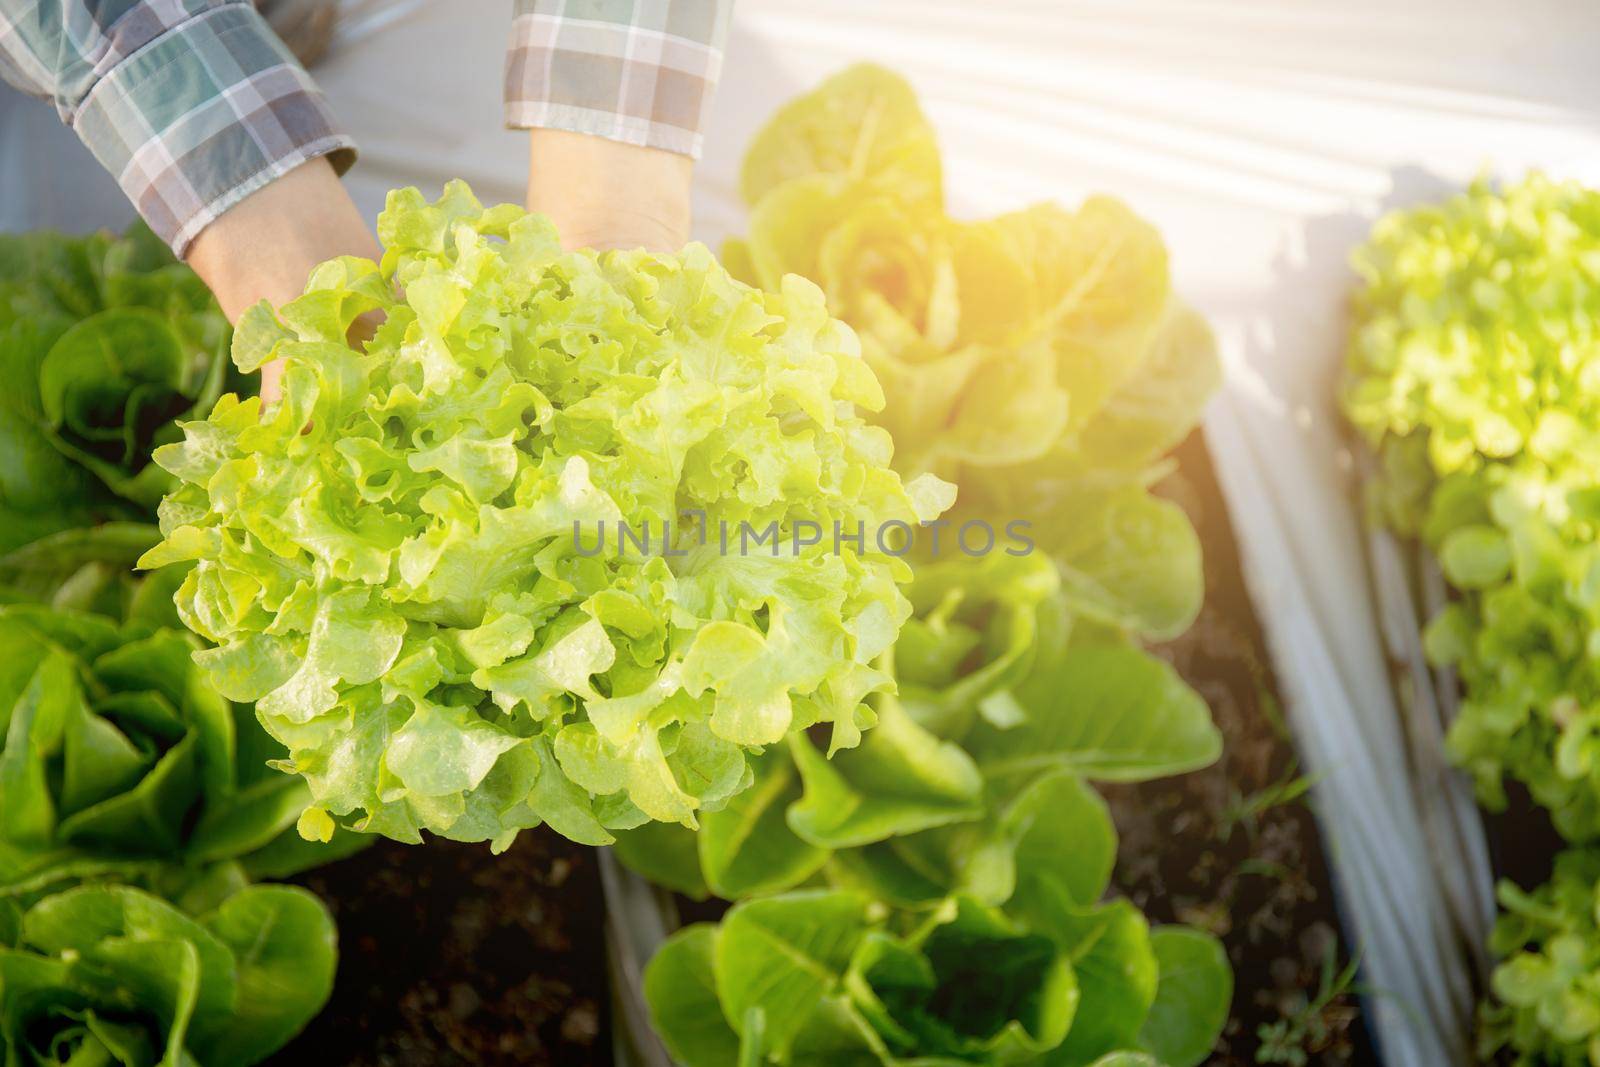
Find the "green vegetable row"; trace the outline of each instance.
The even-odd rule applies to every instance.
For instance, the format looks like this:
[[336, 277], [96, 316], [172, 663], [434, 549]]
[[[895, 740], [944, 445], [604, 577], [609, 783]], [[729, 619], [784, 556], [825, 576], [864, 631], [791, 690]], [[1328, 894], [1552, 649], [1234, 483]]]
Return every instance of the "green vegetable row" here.
[[[895, 687], [870, 697], [877, 722], [856, 748], [835, 753], [803, 732], [753, 759], [754, 783], [691, 829], [659, 823], [619, 833], [615, 852], [633, 870], [684, 894], [737, 901], [719, 925], [694, 924], [667, 941], [645, 973], [655, 1026], [684, 1067], [756, 1064], [1200, 1064], [1228, 1016], [1232, 975], [1220, 943], [1196, 929], [1151, 926], [1126, 900], [1106, 899], [1118, 839], [1093, 781], [1132, 781], [1190, 770], [1215, 760], [1221, 742], [1202, 699], [1138, 642], [1177, 635], [1191, 623], [1203, 592], [1197, 539], [1183, 511], [1150, 493], [1163, 453], [1191, 429], [1219, 373], [1208, 330], [1171, 294], [1160, 236], [1116, 201], [1096, 198], [1071, 214], [1048, 204], [979, 224], [945, 216], [934, 136], [906, 83], [877, 67], [854, 67], [786, 106], [755, 139], [744, 165], [743, 190], [752, 207], [750, 235], [723, 250], [731, 271], [768, 288], [795, 272], [814, 278], [860, 338], [863, 356], [883, 383], [887, 403], [872, 417], [895, 436], [894, 466], [906, 478], [933, 472], [958, 486], [942, 553], [925, 541], [912, 554], [911, 613], [881, 665]], [[973, 521], [998, 527], [1024, 520], [1037, 551], [969, 557], [954, 546], [954, 533]]]
[[202, 417], [229, 383], [228, 326], [205, 286], [148, 230], [140, 226], [122, 237], [69, 238], [46, 232], [0, 238], [0, 375], [7, 386], [0, 393], [0, 445], [7, 460], [0, 467], [0, 553], [49, 534], [112, 519], [147, 520], [172, 480], [149, 462], [153, 446], [177, 439], [176, 419]]
[[[1367, 488], [1374, 518], [1430, 548], [1450, 585], [1453, 599], [1427, 625], [1424, 646], [1433, 664], [1454, 669], [1462, 686], [1461, 709], [1446, 738], [1452, 758], [1474, 778], [1481, 800], [1492, 809], [1505, 807], [1505, 782], [1518, 782], [1549, 812], [1560, 834], [1581, 847], [1600, 842], [1600, 510], [1600, 193], [1536, 175], [1498, 190], [1483, 182], [1442, 204], [1396, 214], [1381, 220], [1354, 262], [1365, 284], [1358, 295], [1343, 407], [1376, 453], [1377, 473]], [[1484, 1007], [1482, 1040], [1485, 1056], [1507, 1047], [1518, 1064], [1600, 1063], [1600, 945], [1593, 921], [1598, 870], [1582, 848], [1560, 858], [1553, 883], [1529, 895], [1506, 881], [1498, 892], [1505, 911], [1492, 946], [1504, 958], [1492, 979], [1496, 1003]]]
[[333, 922], [320, 901], [300, 889], [251, 883], [290, 875], [356, 847], [352, 838], [328, 846], [307, 844], [294, 827], [310, 796], [304, 784], [267, 766], [285, 753], [257, 725], [250, 707], [231, 702], [208, 686], [190, 659], [202, 643], [182, 627], [171, 600], [181, 572], [140, 579], [132, 563], [159, 540], [153, 509], [174, 480], [149, 461], [151, 448], [180, 436], [172, 419], [203, 414], [224, 387], [229, 330], [204, 286], [141, 228], [122, 238], [39, 234], [0, 238], [0, 444], [0, 700], [0, 1042], [6, 1064], [243, 1067], [276, 1051], [320, 1009], [331, 989], [337, 947]]

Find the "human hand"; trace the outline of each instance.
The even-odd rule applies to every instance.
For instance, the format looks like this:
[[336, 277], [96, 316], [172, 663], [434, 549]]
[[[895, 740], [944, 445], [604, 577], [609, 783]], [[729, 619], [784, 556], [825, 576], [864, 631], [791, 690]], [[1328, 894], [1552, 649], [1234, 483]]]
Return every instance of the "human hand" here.
[[[230, 323], [247, 309], [264, 298], [276, 307], [301, 295], [311, 270], [321, 262], [344, 254], [379, 260], [382, 252], [327, 159], [319, 157], [304, 164], [240, 201], [199, 233], [188, 250], [187, 262], [213, 291]], [[262, 367], [261, 393], [265, 403], [275, 403], [280, 393], [281, 364], [274, 362]]]
[[527, 208], [552, 218], [565, 247], [605, 249], [642, 247], [653, 252], [676, 252], [689, 238], [692, 158], [662, 149], [642, 147], [562, 129], [530, 129], [530, 163], [527, 196]]

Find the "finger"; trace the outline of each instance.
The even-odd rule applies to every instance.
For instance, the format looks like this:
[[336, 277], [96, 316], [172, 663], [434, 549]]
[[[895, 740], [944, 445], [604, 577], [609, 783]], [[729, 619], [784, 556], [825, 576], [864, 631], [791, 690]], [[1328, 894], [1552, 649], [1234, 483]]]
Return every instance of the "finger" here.
[[261, 378], [260, 393], [264, 406], [273, 406], [281, 396], [281, 381], [283, 373], [283, 360], [275, 360], [263, 365], [261, 369]]

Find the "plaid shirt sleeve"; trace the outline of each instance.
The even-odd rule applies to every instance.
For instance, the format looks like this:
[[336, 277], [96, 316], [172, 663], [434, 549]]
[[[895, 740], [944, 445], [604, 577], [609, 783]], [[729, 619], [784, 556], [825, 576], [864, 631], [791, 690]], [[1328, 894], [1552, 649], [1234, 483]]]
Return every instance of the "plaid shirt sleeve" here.
[[354, 142], [337, 127], [319, 90], [247, 0], [0, 0], [0, 75], [24, 91], [49, 100], [121, 186], [149, 224], [181, 257], [200, 230], [243, 198], [310, 159], [327, 155], [342, 174], [354, 160]]
[[506, 68], [506, 119], [509, 126], [565, 129], [697, 157], [701, 154], [704, 121], [720, 70], [733, 0], [518, 0]]

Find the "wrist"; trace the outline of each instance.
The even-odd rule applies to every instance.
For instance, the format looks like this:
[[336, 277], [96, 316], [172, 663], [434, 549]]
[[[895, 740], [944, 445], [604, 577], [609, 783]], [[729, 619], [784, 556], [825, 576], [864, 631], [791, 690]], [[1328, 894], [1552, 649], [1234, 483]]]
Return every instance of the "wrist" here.
[[248, 308], [263, 299], [278, 306], [301, 295], [311, 270], [322, 262], [344, 254], [377, 259], [382, 252], [326, 158], [309, 161], [240, 201], [199, 233], [190, 246], [185, 259], [212, 290], [228, 319], [233, 322]]
[[[211, 289], [228, 320], [234, 323], [245, 310], [264, 299], [277, 308], [302, 294], [311, 271], [322, 262], [345, 254], [378, 260], [382, 252], [329, 162], [324, 157], [309, 161], [240, 201], [200, 232], [190, 246], [185, 260]], [[282, 368], [278, 362], [262, 366], [261, 394], [269, 403], [277, 399]]]
[[691, 213], [690, 196], [693, 162], [689, 157], [660, 149], [638, 146], [563, 130], [535, 129], [530, 131], [530, 162], [527, 200], [529, 209], [550, 216], [567, 248], [643, 248], [658, 252], [675, 251], [688, 240]]

